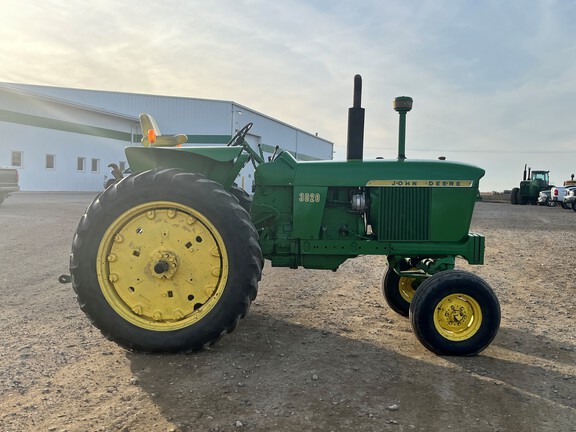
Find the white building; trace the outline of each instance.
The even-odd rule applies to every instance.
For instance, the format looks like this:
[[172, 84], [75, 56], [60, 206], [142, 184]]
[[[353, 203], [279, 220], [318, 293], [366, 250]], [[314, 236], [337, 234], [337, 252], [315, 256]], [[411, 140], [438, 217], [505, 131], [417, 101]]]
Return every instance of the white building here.
[[[224, 101], [62, 88], [22, 84], [0, 83], [0, 166], [18, 168], [20, 177], [20, 186], [22, 191], [100, 191], [111, 174], [107, 164], [116, 163], [122, 168], [126, 166], [124, 151], [125, 146], [138, 146], [142, 135], [138, 119], [140, 113], [145, 112], [154, 116], [163, 134], [188, 134], [188, 144], [221, 145], [227, 143], [232, 135], [250, 121], [255, 123], [246, 139], [254, 148], [261, 144], [266, 156], [272, 154], [277, 145], [303, 160], [332, 159], [333, 143], [231, 101]], [[237, 183], [250, 191], [254, 169], [250, 163], [240, 174]]]

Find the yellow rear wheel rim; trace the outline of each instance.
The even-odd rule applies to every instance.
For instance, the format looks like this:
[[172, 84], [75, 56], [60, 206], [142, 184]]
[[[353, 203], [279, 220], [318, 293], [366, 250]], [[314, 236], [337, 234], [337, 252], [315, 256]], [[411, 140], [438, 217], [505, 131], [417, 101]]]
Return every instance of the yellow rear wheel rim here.
[[110, 306], [124, 319], [141, 328], [157, 331], [173, 331], [192, 325], [207, 315], [219, 301], [225, 288], [228, 277], [228, 260], [224, 242], [219, 232], [203, 214], [187, 206], [172, 202], [154, 201], [134, 207], [120, 215], [107, 229], [101, 241], [97, 255], [97, 266], [98, 280], [103, 294]]
[[459, 293], [455, 293], [445, 297], [436, 305], [434, 316], [434, 324], [437, 331], [445, 338], [452, 341], [461, 341], [469, 339], [477, 333], [482, 323], [482, 311], [477, 301], [472, 297], [468, 295]]

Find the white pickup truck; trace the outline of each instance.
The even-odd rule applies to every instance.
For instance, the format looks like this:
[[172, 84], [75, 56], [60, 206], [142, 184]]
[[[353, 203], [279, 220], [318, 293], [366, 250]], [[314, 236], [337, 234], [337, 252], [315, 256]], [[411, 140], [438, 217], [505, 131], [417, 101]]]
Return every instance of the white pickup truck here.
[[571, 207], [573, 211], [575, 211], [576, 213], [576, 187], [572, 188], [567, 188], [569, 189], [563, 199], [563, 203], [567, 206]]
[[576, 188], [576, 182], [574, 179], [574, 175], [572, 175], [570, 180], [564, 182], [563, 186], [552, 187], [551, 190], [550, 200], [553, 202], [558, 203], [565, 209], [570, 208], [570, 204], [565, 202], [564, 198], [565, 198], [569, 191]]

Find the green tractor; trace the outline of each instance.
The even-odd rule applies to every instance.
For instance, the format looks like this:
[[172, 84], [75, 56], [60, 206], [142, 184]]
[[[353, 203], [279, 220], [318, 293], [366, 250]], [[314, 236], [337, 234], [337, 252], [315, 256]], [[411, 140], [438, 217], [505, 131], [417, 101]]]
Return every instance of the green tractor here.
[[[265, 158], [263, 150], [250, 148], [245, 138], [252, 124], [245, 125], [224, 147], [177, 147], [184, 139], [182, 135], [162, 136], [150, 116], [142, 114], [143, 146], [125, 148], [132, 174], [112, 185], [95, 198], [80, 221], [73, 241], [70, 262], [71, 279], [81, 308], [105, 337], [128, 349], [146, 352], [187, 352], [209, 346], [234, 329], [255, 298], [265, 259], [280, 267], [336, 270], [345, 260], [367, 254], [387, 256], [388, 266], [381, 284], [385, 300], [396, 313], [410, 318], [415, 335], [428, 350], [441, 355], [475, 355], [488, 346], [496, 335], [500, 322], [500, 304], [490, 285], [474, 274], [454, 269], [457, 256], [479, 266], [484, 260], [484, 236], [468, 232], [483, 169], [467, 164], [435, 160], [408, 160], [405, 155], [405, 114], [412, 109], [412, 98], [397, 97], [393, 104], [400, 117], [398, 157], [391, 160], [363, 160], [364, 110], [361, 106], [361, 76], [355, 76], [353, 107], [349, 109], [347, 161], [297, 161], [289, 152], [278, 149], [273, 156]], [[251, 161], [255, 167], [255, 182], [252, 196], [233, 183], [244, 165]]]
[[516, 205], [537, 204], [538, 198], [540, 192], [551, 188], [552, 186], [549, 181], [549, 171], [536, 171], [538, 170], [531, 171], [531, 167], [527, 169], [527, 163], [525, 166], [523, 173], [523, 179], [520, 183], [520, 187], [513, 188], [511, 192], [511, 204]]

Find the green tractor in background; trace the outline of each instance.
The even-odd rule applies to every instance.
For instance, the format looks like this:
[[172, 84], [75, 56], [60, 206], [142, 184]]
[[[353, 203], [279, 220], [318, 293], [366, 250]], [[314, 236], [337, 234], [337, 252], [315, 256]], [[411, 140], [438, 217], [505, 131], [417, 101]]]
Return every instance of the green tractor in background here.
[[[401, 117], [397, 159], [363, 161], [364, 110], [361, 106], [361, 76], [355, 76], [354, 105], [349, 111], [347, 161], [300, 162], [281, 148], [267, 159], [261, 149], [252, 149], [244, 139], [253, 124], [246, 125], [223, 147], [175, 147], [186, 139], [181, 135], [161, 136], [152, 117], [142, 114], [143, 146], [125, 148], [132, 173], [104, 190], [89, 206], [79, 224], [73, 240], [70, 262], [71, 279], [81, 308], [107, 338], [128, 349], [149, 352], [194, 351], [212, 344], [234, 329], [255, 298], [265, 259], [281, 267], [335, 270], [348, 259], [367, 254], [387, 256], [388, 266], [382, 281], [383, 296], [394, 311], [410, 318], [414, 333], [426, 348], [440, 355], [474, 355], [486, 348], [497, 334], [500, 321], [499, 301], [490, 286], [477, 275], [454, 269], [457, 256], [479, 266], [484, 260], [484, 236], [468, 232], [483, 170], [467, 164], [435, 160], [407, 160], [405, 154], [405, 114], [412, 109], [411, 97], [395, 98], [394, 107]], [[242, 167], [251, 161], [256, 168], [253, 196], [233, 184]]]
[[553, 187], [549, 181], [549, 171], [531, 171], [531, 167], [527, 169], [527, 164], [525, 164], [523, 175], [523, 179], [520, 183], [520, 187], [513, 188], [511, 192], [511, 204], [516, 205], [537, 204], [539, 193], [542, 191], [547, 190]]

